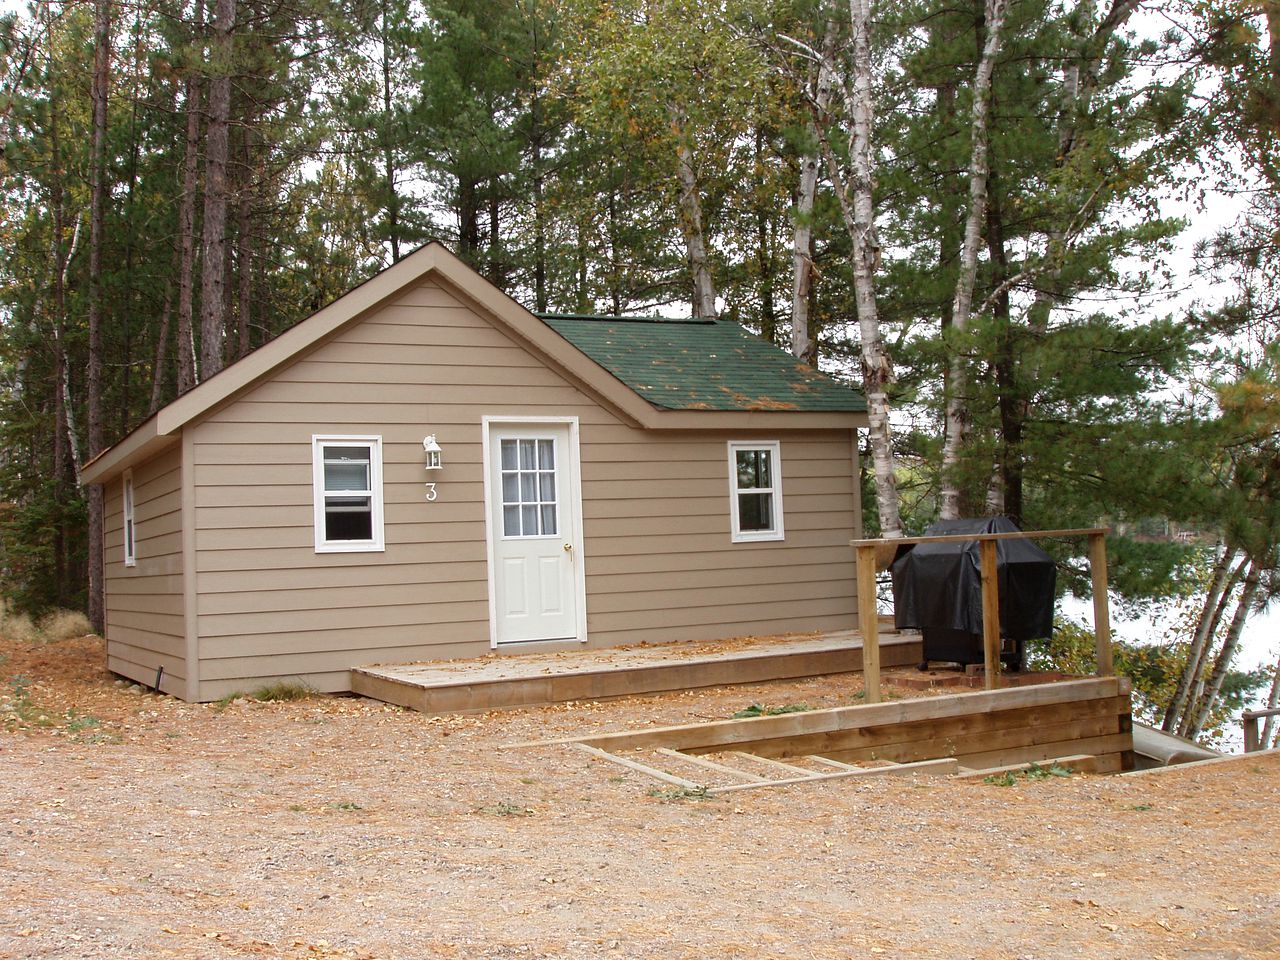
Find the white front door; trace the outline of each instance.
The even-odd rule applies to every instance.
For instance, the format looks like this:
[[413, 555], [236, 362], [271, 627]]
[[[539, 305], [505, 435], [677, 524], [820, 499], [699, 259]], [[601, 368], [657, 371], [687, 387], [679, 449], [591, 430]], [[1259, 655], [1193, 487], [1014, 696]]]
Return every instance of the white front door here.
[[578, 581], [580, 513], [577, 488], [570, 466], [570, 425], [565, 423], [538, 424], [492, 424], [489, 435], [489, 525], [491, 540], [494, 637], [497, 643], [578, 639], [581, 613], [578, 607]]

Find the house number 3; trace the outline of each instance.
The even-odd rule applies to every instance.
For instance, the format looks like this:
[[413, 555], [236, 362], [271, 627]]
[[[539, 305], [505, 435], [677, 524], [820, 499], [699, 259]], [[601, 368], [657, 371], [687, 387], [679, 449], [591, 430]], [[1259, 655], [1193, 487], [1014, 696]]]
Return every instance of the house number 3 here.
[[436, 485], [433, 481], [425, 484], [427, 491], [425, 498], [427, 502], [433, 502], [437, 499], [438, 493], [437, 495]]

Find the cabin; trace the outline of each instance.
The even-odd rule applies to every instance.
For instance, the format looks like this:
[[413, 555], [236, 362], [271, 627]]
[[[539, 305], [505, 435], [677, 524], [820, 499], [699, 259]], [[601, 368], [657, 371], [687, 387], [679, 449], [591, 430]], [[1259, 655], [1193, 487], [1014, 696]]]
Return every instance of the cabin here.
[[206, 701], [279, 680], [301, 681], [327, 693], [350, 690], [352, 669], [363, 665], [855, 628], [857, 621], [855, 558], [848, 542], [862, 535], [857, 430], [867, 424], [862, 396], [726, 321], [533, 315], [436, 243], [428, 244], [172, 402], [82, 468], [82, 481], [104, 486], [106, 639], [109, 670], [190, 701]]

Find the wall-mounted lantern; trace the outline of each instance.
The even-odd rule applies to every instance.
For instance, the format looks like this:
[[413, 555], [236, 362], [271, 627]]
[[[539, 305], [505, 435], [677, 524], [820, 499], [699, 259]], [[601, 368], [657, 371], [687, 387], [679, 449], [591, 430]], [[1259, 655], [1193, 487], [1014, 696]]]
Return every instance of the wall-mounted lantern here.
[[423, 440], [423, 445], [426, 458], [425, 469], [429, 471], [433, 471], [442, 469], [442, 451], [436, 440], [435, 435], [429, 435]]

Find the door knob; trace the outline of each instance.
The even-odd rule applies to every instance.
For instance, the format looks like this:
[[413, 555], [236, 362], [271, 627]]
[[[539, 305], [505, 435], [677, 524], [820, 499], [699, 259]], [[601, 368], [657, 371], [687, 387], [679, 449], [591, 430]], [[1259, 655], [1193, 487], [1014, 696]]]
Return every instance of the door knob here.
[[564, 551], [571, 552], [573, 548], [572, 544], [566, 542], [563, 546]]

